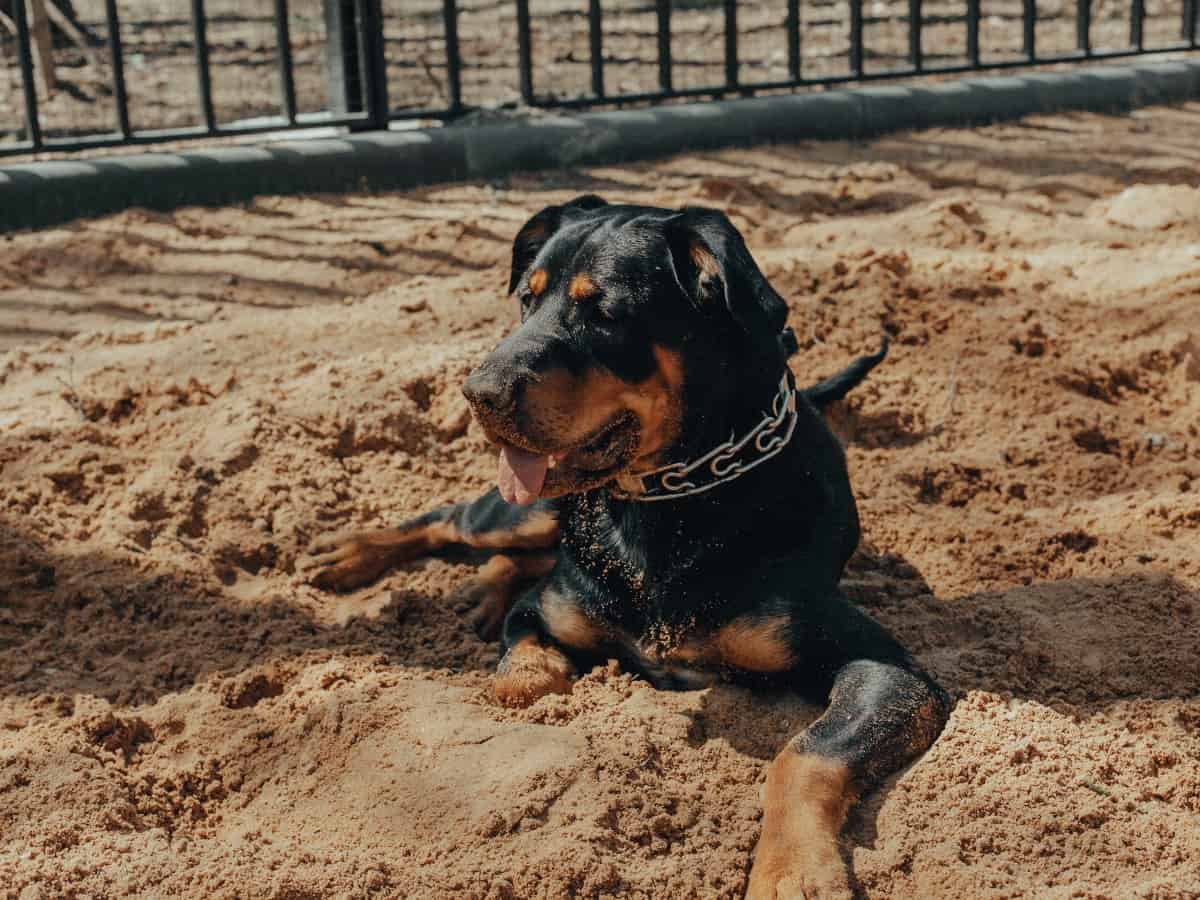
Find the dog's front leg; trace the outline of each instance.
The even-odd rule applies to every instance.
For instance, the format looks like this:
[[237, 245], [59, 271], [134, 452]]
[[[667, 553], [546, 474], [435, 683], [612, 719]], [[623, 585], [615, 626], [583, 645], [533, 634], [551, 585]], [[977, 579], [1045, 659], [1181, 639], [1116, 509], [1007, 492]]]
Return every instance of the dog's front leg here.
[[[407, 521], [395, 528], [337, 532], [321, 535], [312, 542], [309, 556], [298, 562], [315, 586], [330, 590], [352, 590], [369, 583], [397, 564], [454, 548], [501, 552], [540, 550], [551, 551], [558, 545], [559, 533], [557, 515], [551, 503], [543, 501], [530, 506], [520, 507], [505, 503], [495, 487], [474, 501], [444, 506]], [[543, 574], [538, 566], [534, 565], [521, 574]], [[499, 570], [497, 564], [490, 574], [493, 581]], [[498, 620], [490, 623], [494, 632]]]
[[600, 651], [607, 637], [606, 629], [586, 612], [572, 592], [552, 574], [522, 596], [505, 618], [502, 634], [502, 656], [493, 686], [493, 694], [504, 705], [525, 706], [550, 693], [570, 693], [574, 679], [582, 667], [604, 659]]
[[896, 664], [857, 659], [843, 666], [834, 680], [829, 707], [821, 717], [790, 742], [769, 766], [765, 788], [762, 834], [755, 855], [747, 895], [748, 900], [780, 900], [851, 897], [850, 883], [837, 840], [849, 807], [864, 792], [930, 747], [947, 719], [949, 704], [945, 693], [926, 676]]

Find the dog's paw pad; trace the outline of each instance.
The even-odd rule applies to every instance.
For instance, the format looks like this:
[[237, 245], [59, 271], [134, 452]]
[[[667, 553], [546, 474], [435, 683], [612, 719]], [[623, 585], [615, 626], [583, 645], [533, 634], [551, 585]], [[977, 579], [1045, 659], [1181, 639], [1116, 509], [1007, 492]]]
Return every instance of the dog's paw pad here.
[[534, 638], [527, 638], [510, 649], [501, 660], [493, 687], [493, 695], [503, 705], [521, 707], [530, 705], [542, 697], [552, 693], [567, 694], [571, 692], [575, 668], [560, 650], [539, 644]]

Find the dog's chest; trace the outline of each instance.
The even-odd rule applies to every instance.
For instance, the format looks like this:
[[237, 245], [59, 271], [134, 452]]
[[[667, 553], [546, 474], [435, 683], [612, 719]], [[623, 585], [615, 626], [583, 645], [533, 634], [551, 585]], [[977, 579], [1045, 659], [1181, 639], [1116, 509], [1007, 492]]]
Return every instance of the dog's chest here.
[[[730, 582], [728, 568], [713, 564], [716, 547], [702, 535], [686, 541], [666, 527], [651, 529], [616, 520], [601, 510], [589, 521], [577, 512], [563, 532], [563, 546], [577, 576], [564, 583], [590, 624], [586, 630], [589, 642], [616, 645], [626, 663], [660, 686], [700, 687], [731, 671], [780, 672], [793, 665], [790, 616], [775, 609], [746, 609], [744, 587]], [[731, 614], [731, 603], [736, 602], [741, 614]]]
[[719, 677], [724, 665], [715, 640], [716, 632], [703, 610], [703, 603], [691, 606], [699, 597], [669, 592], [669, 586], [649, 579], [628, 581], [609, 577], [602, 583], [593, 582], [587, 594], [586, 616], [595, 626], [595, 635], [598, 641], [616, 650], [626, 666], [638, 672], [659, 687], [698, 688], [710, 683]]
[[723, 665], [715, 647], [711, 630], [699, 627], [694, 618], [680, 622], [655, 622], [648, 625], [637, 636], [623, 635], [626, 647], [634, 663], [645, 677], [657, 686], [681, 689], [693, 689], [706, 686], [721, 677]]
[[791, 617], [775, 610], [746, 613], [715, 624], [701, 613], [672, 619], [644, 620], [640, 627], [632, 629], [609, 623], [607, 629], [608, 645], [617, 644], [624, 663], [660, 688], [695, 689], [706, 686], [723, 677], [737, 673], [778, 674], [793, 668], [797, 662]]

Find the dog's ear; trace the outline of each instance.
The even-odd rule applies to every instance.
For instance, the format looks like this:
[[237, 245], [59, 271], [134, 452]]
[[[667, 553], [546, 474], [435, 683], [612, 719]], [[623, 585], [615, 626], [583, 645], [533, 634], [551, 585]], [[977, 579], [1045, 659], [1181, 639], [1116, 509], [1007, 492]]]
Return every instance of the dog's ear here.
[[705, 312], [731, 316], [734, 322], [756, 345], [765, 346], [780, 341], [787, 320], [787, 307], [783, 300], [769, 284], [751, 255], [740, 233], [724, 214], [716, 210], [698, 207], [687, 207], [665, 222], [666, 241], [675, 275], [681, 289], [698, 309]]
[[609, 205], [599, 196], [589, 194], [578, 197], [565, 204], [546, 207], [527, 221], [514, 239], [508, 293], [512, 294], [523, 275], [533, 263], [540, 251], [562, 224], [564, 217], [575, 211], [588, 211]]

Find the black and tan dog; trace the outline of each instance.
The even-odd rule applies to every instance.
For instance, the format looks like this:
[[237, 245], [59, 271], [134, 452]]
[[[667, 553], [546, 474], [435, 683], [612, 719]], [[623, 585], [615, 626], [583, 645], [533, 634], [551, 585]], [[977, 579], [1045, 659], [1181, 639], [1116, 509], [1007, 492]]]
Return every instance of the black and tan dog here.
[[496, 552], [480, 573], [478, 624], [485, 635], [502, 627], [502, 652], [494, 692], [503, 703], [527, 704], [550, 692], [569, 692], [574, 675], [612, 657], [660, 688], [696, 688], [720, 677], [785, 685], [829, 705], [824, 714], [790, 742], [768, 768], [763, 824], [747, 891], [750, 898], [847, 896], [850, 882], [836, 842], [848, 808], [861, 793], [929, 748], [947, 719], [949, 698], [884, 629], [845, 599], [837, 585], [860, 534], [843, 452], [818, 411], [846, 393], [884, 356], [863, 357], [841, 374], [804, 391], [796, 391], [786, 362], [796, 343], [785, 327], [786, 305], [764, 278], [735, 228], [722, 213], [697, 207], [676, 211], [608, 203], [587, 195], [536, 214], [515, 237], [510, 287], [521, 303], [521, 323], [468, 378], [463, 389], [488, 437], [500, 448], [499, 486], [478, 500], [437, 510], [397, 528], [323, 539], [314, 547], [317, 584], [342, 589], [364, 583], [398, 561], [463, 545]]

